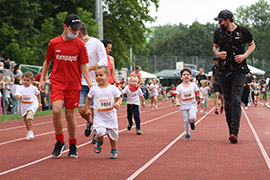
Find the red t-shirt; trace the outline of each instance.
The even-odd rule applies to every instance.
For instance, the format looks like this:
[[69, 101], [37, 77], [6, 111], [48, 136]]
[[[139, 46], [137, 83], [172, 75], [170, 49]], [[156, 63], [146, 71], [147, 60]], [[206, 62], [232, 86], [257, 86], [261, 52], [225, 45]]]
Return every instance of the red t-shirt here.
[[171, 95], [172, 96], [176, 96], [176, 92], [175, 94], [176, 88], [172, 89], [172, 87], [169, 92]]
[[49, 62], [53, 59], [53, 64], [51, 74], [51, 87], [61, 90], [81, 90], [81, 70], [79, 66], [80, 64], [84, 64], [88, 63], [88, 57], [84, 42], [77, 38], [70, 41], [64, 41], [61, 35], [51, 40], [48, 46], [46, 57], [46, 61]]
[[114, 82], [112, 74], [112, 64], [109, 56], [107, 53], [107, 62], [108, 62], [107, 66], [110, 72], [110, 73], [108, 81], [109, 84], [115, 83]]

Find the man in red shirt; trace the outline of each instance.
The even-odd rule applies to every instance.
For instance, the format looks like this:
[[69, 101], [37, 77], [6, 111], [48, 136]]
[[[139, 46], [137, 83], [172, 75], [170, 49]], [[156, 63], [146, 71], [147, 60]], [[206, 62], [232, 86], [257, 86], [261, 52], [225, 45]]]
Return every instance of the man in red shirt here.
[[50, 40], [47, 51], [46, 58], [43, 64], [42, 75], [41, 75], [39, 88], [41, 92], [44, 92], [44, 81], [52, 60], [53, 60], [53, 64], [51, 74], [51, 94], [50, 98], [52, 103], [53, 117], [53, 122], [57, 143], [56, 141], [55, 147], [52, 153], [52, 157], [60, 157], [65, 148], [64, 137], [62, 129], [63, 128], [62, 123], [61, 116], [63, 104], [65, 104], [65, 113], [69, 138], [69, 152], [68, 157], [78, 158], [76, 145], [77, 141], [76, 136], [76, 122], [74, 116], [74, 109], [78, 107], [81, 87], [81, 75], [82, 73], [89, 87], [93, 86], [86, 65], [88, 62], [88, 57], [84, 42], [77, 38], [80, 28], [82, 24], [80, 18], [74, 14], [70, 14], [65, 18], [64, 25], [64, 32], [59, 36]]

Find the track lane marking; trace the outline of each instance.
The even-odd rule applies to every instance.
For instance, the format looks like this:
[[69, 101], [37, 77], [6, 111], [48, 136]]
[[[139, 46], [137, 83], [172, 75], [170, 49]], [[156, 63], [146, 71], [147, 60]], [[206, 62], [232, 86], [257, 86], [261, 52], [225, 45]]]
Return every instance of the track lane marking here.
[[[153, 163], [161, 156], [167, 151], [181, 138], [185, 135], [185, 131], [183, 132], [170, 143], [161, 151], [149, 161], [140, 168], [129, 177], [128, 176], [127, 180], [133, 180], [135, 178], [147, 168]], [[208, 114], [205, 115], [198, 120], [195, 124], [197, 125], [201, 121], [210, 113], [215, 109], [215, 105], [208, 113]]]
[[[25, 125], [20, 125], [22, 126], [18, 126], [6, 128], [0, 129], [0, 132], [5, 131], [12, 130], [16, 129], [25, 128]], [[37, 126], [47, 124], [52, 123], [52, 121], [48, 121], [44, 122], [38, 123], [33, 123], [33, 126]], [[118, 113], [120, 111], [125, 111], [127, 110], [123, 108], [126, 106], [120, 106], [122, 107], [119, 111], [118, 109]], [[75, 118], [79, 118], [82, 116], [75, 116]], [[67, 120], [65, 119], [65, 118], [61, 120], [63, 121]], [[146, 111], [141, 111], [141, 113], [144, 112]], [[164, 103], [160, 103], [158, 104], [162, 104]], [[51, 116], [53, 115], [49, 115], [47, 116]], [[41, 115], [40, 117], [42, 117]], [[20, 120], [19, 118], [18, 120]]]
[[[0, 176], [7, 174], [11, 172], [13, 172], [17, 170], [19, 170], [26, 167], [36, 164], [40, 162], [48, 159], [52, 157], [51, 156], [50, 154], [49, 156], [47, 156], [37, 160], [31, 162], [14, 168], [4, 171], [0, 173]], [[173, 112], [172, 112], [162, 116], [152, 119], [141, 124], [142, 125], [158, 120], [167, 116], [169, 116], [178, 112], [180, 111], [178, 110]], [[77, 148], [78, 148], [82, 147], [91, 143], [91, 141], [87, 142], [77, 146]], [[126, 127], [125, 129], [120, 130], [119, 133], [126, 131], [127, 131]], [[62, 153], [64, 153], [68, 152], [68, 150], [66, 150]], [[166, 105], [165, 107], [167, 107]]]
[[243, 108], [242, 106], [242, 110], [250, 127], [253, 134], [257, 143], [262, 154], [264, 158], [269, 170], [270, 170], [270, 160], [268, 154], [267, 154], [263, 145], [259, 137], [256, 132], [256, 131], [253, 126], [244, 109]]

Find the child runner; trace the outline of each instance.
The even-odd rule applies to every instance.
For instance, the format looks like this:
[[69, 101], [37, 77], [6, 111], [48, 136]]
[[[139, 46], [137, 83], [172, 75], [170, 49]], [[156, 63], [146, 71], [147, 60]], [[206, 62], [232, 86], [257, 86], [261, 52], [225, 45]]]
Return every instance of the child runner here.
[[151, 103], [151, 107], [153, 110], [153, 108], [157, 109], [157, 99], [159, 91], [159, 85], [157, 84], [157, 80], [154, 78], [152, 81], [152, 83], [149, 87], [150, 93]]
[[174, 83], [173, 85], [172, 83], [171, 88], [169, 91], [170, 97], [171, 97], [172, 105], [173, 107], [175, 104], [175, 100], [176, 92], [175, 94], [176, 89]]
[[188, 69], [183, 69], [180, 74], [183, 81], [180, 85], [177, 86], [176, 93], [176, 106], [180, 106], [180, 111], [182, 112], [184, 121], [184, 126], [186, 133], [185, 140], [189, 140], [191, 139], [189, 125], [190, 124], [191, 129], [194, 130], [195, 128], [196, 115], [197, 109], [197, 105], [195, 93], [196, 93], [199, 98], [203, 99], [198, 87], [195, 82], [190, 82], [192, 75], [191, 71]]
[[200, 82], [202, 86], [201, 85], [200, 90], [204, 99], [201, 101], [201, 111], [199, 112], [203, 113], [203, 107], [205, 107], [205, 114], [207, 114], [208, 104], [208, 95], [209, 97], [208, 93], [209, 87], [206, 85], [208, 84], [207, 80], [201, 80]]
[[260, 91], [257, 83], [254, 83], [252, 87], [252, 89], [254, 96], [254, 102], [255, 108], [257, 106], [259, 93]]
[[[121, 105], [122, 101], [121, 97], [121, 93], [117, 87], [109, 84], [108, 82], [109, 76], [109, 69], [105, 66], [98, 66], [95, 72], [98, 85], [91, 88], [86, 99], [85, 106], [90, 108], [90, 103], [93, 98], [94, 100], [94, 109], [93, 126], [94, 132], [97, 137], [97, 141], [95, 145], [94, 150], [97, 154], [101, 152], [101, 147], [103, 143], [103, 137], [107, 134], [110, 140], [111, 148], [111, 154], [109, 158], [114, 159], [118, 158], [117, 144], [118, 136], [118, 122], [116, 109], [118, 109]], [[90, 109], [87, 109], [86, 114], [91, 115]]]
[[261, 90], [261, 94], [263, 101], [263, 102], [267, 102], [267, 89], [266, 91], [267, 87], [267, 84], [265, 84], [267, 83], [263, 84]]
[[26, 138], [28, 140], [34, 139], [34, 135], [32, 126], [34, 118], [34, 115], [37, 109], [42, 106], [40, 96], [40, 92], [37, 87], [32, 85], [34, 77], [33, 73], [31, 72], [25, 72], [22, 77], [22, 82], [23, 86], [19, 86], [15, 94], [17, 98], [20, 102], [20, 107], [21, 115], [23, 116], [24, 122], [26, 126], [27, 131]]
[[142, 90], [141, 89], [138, 84], [139, 79], [138, 78], [137, 76], [131, 76], [130, 78], [130, 82], [129, 86], [126, 86], [124, 90], [122, 92], [127, 95], [127, 116], [129, 123], [127, 127], [127, 130], [131, 130], [133, 123], [132, 118], [132, 114], [134, 114], [134, 117], [136, 125], [136, 133], [139, 135], [143, 134], [140, 127], [140, 97], [142, 101], [142, 106], [145, 107], [145, 101]]

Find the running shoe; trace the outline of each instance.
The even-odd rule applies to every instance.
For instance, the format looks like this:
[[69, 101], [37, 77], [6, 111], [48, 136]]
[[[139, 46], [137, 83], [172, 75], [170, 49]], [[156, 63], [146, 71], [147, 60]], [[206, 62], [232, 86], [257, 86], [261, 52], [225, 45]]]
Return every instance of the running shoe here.
[[216, 109], [215, 112], [215, 114], [219, 114], [218, 109]]
[[95, 144], [96, 144], [97, 140], [96, 135], [95, 133], [93, 136], [92, 142], [90, 143]]
[[97, 139], [97, 141], [94, 148], [94, 152], [96, 153], [100, 153], [101, 151], [101, 147], [103, 143], [103, 141], [101, 142], [100, 143]]
[[187, 141], [191, 140], [191, 137], [188, 133], [185, 137], [185, 141]]
[[205, 115], [209, 114], [207, 113], [209, 112], [205, 111]]
[[231, 135], [229, 138], [229, 140], [232, 142], [230, 143], [236, 144], [238, 141], [238, 139], [236, 135], [232, 134]]
[[77, 158], [78, 157], [77, 150], [77, 146], [76, 148], [75, 144], [70, 144], [69, 149], [68, 157], [73, 158]]
[[110, 159], [117, 159], [118, 157], [119, 152], [116, 150], [112, 149], [111, 152]]
[[221, 105], [220, 113], [223, 113], [224, 109], [223, 105], [222, 107]]
[[32, 130], [31, 130], [27, 132], [29, 133], [28, 134], [29, 140], [34, 139], [34, 134]]
[[195, 130], [195, 123], [190, 123], [190, 128], [193, 130]]
[[30, 140], [29, 133], [29, 131], [27, 131], [26, 138], [26, 140]]
[[65, 143], [62, 144], [60, 141], [56, 141], [58, 142], [56, 143], [54, 149], [52, 153], [52, 157], [53, 157], [57, 158], [61, 156], [62, 153], [65, 149]]
[[140, 129], [136, 129], [136, 134], [139, 135], [143, 134], [143, 133]]
[[203, 113], [203, 110], [201, 110], [200, 113]]
[[127, 129], [129, 132], [131, 129], [133, 124], [128, 124]]
[[91, 131], [92, 123], [86, 123], [85, 132], [84, 133], [86, 137], [89, 137], [91, 135]]

